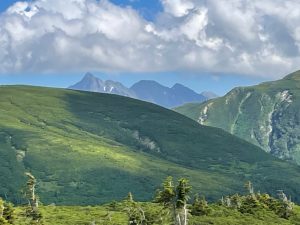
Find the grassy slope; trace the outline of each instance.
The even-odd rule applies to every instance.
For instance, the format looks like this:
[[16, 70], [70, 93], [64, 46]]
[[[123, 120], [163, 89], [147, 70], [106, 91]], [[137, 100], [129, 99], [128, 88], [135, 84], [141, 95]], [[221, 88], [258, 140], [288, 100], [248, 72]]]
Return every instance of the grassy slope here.
[[[201, 126], [192, 120], [174, 112], [149, 103], [118, 96], [66, 90], [20, 86], [0, 87], [0, 166], [1, 172], [0, 179], [7, 181], [0, 184], [0, 195], [18, 203], [21, 198], [15, 195], [24, 182], [23, 174], [25, 170], [33, 173], [39, 180], [39, 192], [45, 205], [54, 202], [58, 204], [81, 205], [96, 204], [122, 198], [131, 190], [139, 200], [149, 199], [161, 180], [168, 175], [188, 177], [191, 181], [195, 192], [200, 191], [211, 199], [219, 198], [223, 194], [238, 192], [246, 180], [252, 180], [260, 190], [275, 193], [279, 188], [294, 196], [300, 196], [298, 175], [300, 171], [298, 167], [275, 159], [258, 148], [219, 129]], [[138, 130], [141, 141], [136, 140]]]
[[[107, 224], [106, 222], [111, 217], [111, 221], [109, 224], [120, 225], [124, 225], [128, 224], [128, 218], [123, 209], [125, 206], [120, 205], [117, 209], [113, 209], [108, 205], [104, 206], [88, 207], [71, 206], [65, 207], [67, 206], [52, 206], [42, 207], [41, 211], [44, 217], [44, 225], [85, 225], [94, 223], [97, 224]], [[251, 214], [242, 214], [235, 210], [215, 205], [211, 205], [213, 212], [207, 216], [189, 216], [189, 225], [206, 225], [210, 224], [221, 225], [266, 225], [264, 224], [273, 225], [277, 224], [280, 225], [300, 225], [300, 206], [295, 206], [294, 215], [288, 220], [280, 218], [271, 211], [265, 210], [258, 214], [253, 215]], [[17, 218], [16, 225], [24, 225], [29, 224], [30, 221], [21, 215], [24, 210], [23, 208], [17, 208]], [[160, 206], [150, 203], [142, 203], [143, 208], [146, 212], [151, 211], [159, 210]]]
[[203, 124], [221, 128], [259, 146], [265, 150], [279, 157], [295, 161], [300, 164], [300, 127], [299, 123], [300, 119], [300, 114], [299, 110], [300, 106], [300, 70], [278, 81], [263, 83], [257, 86], [242, 88], [236, 88], [223, 97], [212, 100], [202, 104], [187, 105], [174, 109], [178, 112], [188, 116], [194, 120], [205, 119]]

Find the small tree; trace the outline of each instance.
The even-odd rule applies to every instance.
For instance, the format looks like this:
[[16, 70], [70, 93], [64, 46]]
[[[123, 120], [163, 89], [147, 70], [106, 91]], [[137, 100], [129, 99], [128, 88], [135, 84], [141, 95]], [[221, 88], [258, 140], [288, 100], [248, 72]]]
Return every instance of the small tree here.
[[238, 195], [238, 194], [234, 194], [236, 195], [231, 196], [231, 207], [236, 209], [240, 209], [242, 205], [242, 200], [241, 196]]
[[189, 200], [189, 194], [191, 190], [191, 187], [188, 180], [183, 178], [180, 179], [176, 188], [175, 188], [172, 177], [167, 177], [162, 186], [162, 190], [157, 191], [157, 193], [154, 201], [158, 203], [161, 203], [172, 211], [174, 219], [174, 223], [177, 225], [187, 225], [188, 223], [187, 217], [188, 217], [187, 201]]
[[260, 202], [254, 197], [251, 195], [246, 196], [243, 200], [243, 202], [239, 210], [242, 213], [246, 213], [255, 214], [255, 213], [261, 206]]
[[127, 196], [126, 201], [133, 202], [134, 202], [133, 196], [131, 192], [129, 192]]
[[190, 190], [191, 192], [191, 187], [188, 180], [184, 178], [181, 178], [179, 181], [178, 185], [176, 188], [177, 193], [176, 206], [176, 216], [177, 224], [180, 225], [187, 225], [188, 223], [187, 219], [188, 215], [187, 203], [190, 197], [189, 196]]
[[245, 187], [248, 191], [250, 195], [254, 196], [255, 194], [254, 193], [254, 189], [253, 185], [251, 181], [247, 181], [245, 184]]
[[205, 197], [199, 198], [199, 195], [196, 195], [194, 201], [192, 205], [191, 214], [197, 216], [201, 216], [208, 215], [210, 212], [211, 211], [206, 200], [205, 201]]
[[129, 225], [142, 225], [146, 224], [146, 222], [145, 213], [140, 204], [134, 201], [134, 198], [131, 192], [129, 192], [124, 202], [126, 204], [125, 211], [128, 216], [129, 221]]
[[280, 190], [278, 194], [279, 198], [281, 204], [279, 208], [278, 213], [282, 218], [288, 219], [291, 215], [293, 211], [294, 205], [294, 204], [291, 200], [291, 198], [288, 199], [285, 193], [281, 190]]
[[162, 185], [162, 190], [158, 190], [154, 200], [154, 202], [161, 203], [165, 206], [175, 205], [174, 204], [174, 200], [176, 196], [176, 193], [173, 181], [173, 178], [169, 176], [169, 177], [166, 178]]
[[35, 192], [36, 184], [36, 180], [34, 176], [30, 173], [25, 173], [28, 179], [26, 185], [27, 185], [27, 189], [25, 194], [27, 199], [28, 199], [28, 206], [26, 210], [26, 216], [32, 218], [33, 223], [39, 224], [41, 222], [42, 216], [39, 210], [38, 197]]

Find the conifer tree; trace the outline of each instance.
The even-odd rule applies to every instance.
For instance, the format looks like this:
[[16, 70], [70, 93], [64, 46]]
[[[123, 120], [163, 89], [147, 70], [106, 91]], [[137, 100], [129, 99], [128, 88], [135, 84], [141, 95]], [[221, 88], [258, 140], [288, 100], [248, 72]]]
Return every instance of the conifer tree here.
[[190, 197], [189, 196], [190, 190], [191, 192], [191, 187], [188, 180], [184, 178], [181, 178], [179, 181], [178, 185], [176, 188], [177, 197], [176, 202], [176, 220], [178, 225], [187, 225], [188, 223], [188, 214], [187, 203]]
[[167, 177], [162, 186], [162, 190], [157, 191], [156, 197], [155, 197], [154, 201], [158, 203], [162, 203], [163, 205], [171, 210], [173, 214], [174, 222], [177, 225], [187, 225], [188, 221], [187, 217], [188, 215], [187, 202], [189, 199], [189, 194], [191, 190], [191, 187], [188, 180], [184, 178], [181, 178], [178, 182], [178, 184], [176, 188], [175, 188], [172, 177]]
[[165, 206], [169, 206], [174, 205], [174, 202], [176, 194], [175, 187], [173, 182], [173, 178], [169, 176], [169, 177], [166, 178], [162, 185], [162, 190], [158, 190], [154, 200], [154, 202], [161, 203]]

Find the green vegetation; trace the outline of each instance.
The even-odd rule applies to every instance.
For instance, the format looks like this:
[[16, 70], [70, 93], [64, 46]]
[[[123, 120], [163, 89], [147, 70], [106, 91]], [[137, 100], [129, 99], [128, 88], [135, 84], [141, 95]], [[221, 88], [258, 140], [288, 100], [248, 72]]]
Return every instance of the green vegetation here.
[[[193, 201], [188, 201], [191, 188], [187, 179], [181, 177], [175, 187], [172, 177], [168, 177], [164, 182], [160, 190], [158, 190], [153, 202], [136, 202], [130, 192], [125, 200], [100, 206], [87, 206], [83, 207], [77, 206], [56, 206], [54, 205], [38, 207], [39, 213], [44, 216], [42, 220], [35, 220], [27, 215], [27, 207], [11, 207], [9, 218], [14, 218], [9, 221], [7, 212], [0, 214], [0, 224], [7, 225], [11, 224], [20, 225], [43, 225], [85, 225], [89, 224], [100, 225], [184, 225], [214, 224], [243, 225], [283, 224], [284, 225], [293, 224], [295, 225], [300, 224], [300, 208], [287, 198], [283, 191], [279, 192], [279, 198], [275, 198], [271, 197], [267, 194], [262, 194], [255, 192], [251, 182], [248, 182], [246, 186], [249, 192], [243, 195], [236, 194], [223, 198], [217, 202], [209, 204], [204, 198], [200, 199], [197, 195]], [[0, 208], [5, 210], [2, 199], [0, 203]], [[30, 177], [29, 181], [33, 180]]]
[[266, 82], [256, 86], [236, 88], [231, 91], [223, 97], [208, 101], [203, 104], [187, 104], [174, 110], [193, 119], [204, 125], [221, 128], [260, 147], [271, 154], [280, 158], [295, 162], [300, 165], [300, 115], [299, 111], [300, 105], [300, 70], [287, 76], [281, 80], [270, 82]]
[[38, 193], [44, 204], [69, 205], [96, 205], [122, 199], [131, 191], [138, 202], [151, 199], [161, 180], [168, 176], [189, 178], [193, 187], [192, 194], [200, 192], [206, 196], [208, 201], [216, 200], [221, 196], [240, 192], [244, 183], [248, 180], [254, 180], [259, 190], [276, 196], [277, 190], [284, 190], [288, 195], [295, 196], [295, 201], [299, 202], [300, 190], [299, 167], [274, 158], [257, 147], [216, 128], [201, 126], [194, 121], [177, 113], [152, 104], [124, 97], [112, 95], [57, 89], [21, 86], [2, 86], [0, 90], [0, 166], [1, 174], [0, 195], [3, 199], [17, 204], [24, 203], [23, 196], [26, 180], [24, 173], [28, 171], [37, 179]]

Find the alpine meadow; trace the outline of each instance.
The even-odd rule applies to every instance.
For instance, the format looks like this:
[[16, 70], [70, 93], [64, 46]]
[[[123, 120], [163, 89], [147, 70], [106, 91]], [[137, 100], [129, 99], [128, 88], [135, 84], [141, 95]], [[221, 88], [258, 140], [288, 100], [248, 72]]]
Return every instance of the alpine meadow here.
[[0, 225], [300, 225], [300, 15], [300, 1], [294, 0], [150, 0], [0, 0]]

